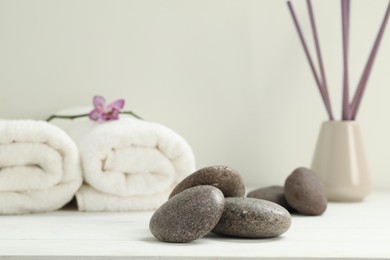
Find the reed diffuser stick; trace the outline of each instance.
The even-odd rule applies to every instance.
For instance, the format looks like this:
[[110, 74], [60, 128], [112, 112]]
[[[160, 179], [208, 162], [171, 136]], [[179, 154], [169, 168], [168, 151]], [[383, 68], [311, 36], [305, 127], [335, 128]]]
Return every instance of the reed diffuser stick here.
[[322, 84], [319, 78], [317, 73], [312, 59], [309, 51], [304, 37], [300, 26], [293, 7], [291, 2], [289, 1], [288, 0], [287, 4], [294, 23], [299, 37], [305, 53], [311, 69], [315, 80], [317, 85], [323, 101], [328, 114], [329, 120], [333, 120], [333, 115], [332, 115], [330, 107], [329, 108], [330, 103], [326, 102], [326, 99], [325, 94], [323, 90]]
[[334, 120], [331, 104], [329, 96], [326, 77], [321, 52], [316, 26], [313, 9], [311, 4], [311, 0], [307, 0], [307, 6], [309, 14], [311, 24], [312, 32], [314, 40], [316, 52], [317, 53], [318, 63], [321, 75], [322, 82], [321, 86], [324, 94], [326, 105], [330, 119], [330, 120]]
[[349, 45], [349, 10], [350, 0], [341, 0], [342, 20], [342, 28], [343, 50], [343, 82], [342, 115], [342, 120], [350, 120], [349, 101], [349, 80], [348, 67]]
[[358, 110], [364, 93], [367, 83], [377, 52], [387, 23], [389, 17], [390, 11], [390, 0], [384, 17], [379, 31], [377, 35], [377, 37], [373, 46], [367, 62], [363, 73], [360, 80], [356, 91], [351, 105], [351, 120], [355, 120], [357, 115]]

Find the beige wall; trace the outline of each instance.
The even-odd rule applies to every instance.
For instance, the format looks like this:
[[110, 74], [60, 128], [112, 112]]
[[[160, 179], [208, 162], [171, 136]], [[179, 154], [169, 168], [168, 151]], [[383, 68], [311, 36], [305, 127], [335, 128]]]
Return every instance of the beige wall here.
[[[22, 1], [0, 0], [0, 117], [41, 119], [64, 107], [89, 104], [93, 95], [100, 94], [111, 100], [122, 97], [127, 101], [127, 108], [135, 111], [150, 120], [162, 123], [174, 129], [186, 138], [194, 149], [199, 167], [215, 164], [227, 164], [242, 172], [248, 184], [261, 186], [282, 183], [287, 175], [297, 166], [309, 166], [320, 124], [326, 117], [325, 112], [284, 1], [268, 0], [241, 1], [237, 0], [153, 0], [119, 1], [86, 0], [54, 1], [50, 0]], [[369, 158], [376, 186], [390, 188], [390, 28], [388, 28], [374, 67], [358, 119], [362, 123]], [[341, 35], [339, 1], [316, 1], [314, 3], [334, 110], [339, 117], [341, 93]], [[352, 84], [356, 85], [384, 12], [387, 1], [352, 0], [351, 70]], [[311, 35], [304, 1], [296, 0], [295, 4], [308, 39]]]

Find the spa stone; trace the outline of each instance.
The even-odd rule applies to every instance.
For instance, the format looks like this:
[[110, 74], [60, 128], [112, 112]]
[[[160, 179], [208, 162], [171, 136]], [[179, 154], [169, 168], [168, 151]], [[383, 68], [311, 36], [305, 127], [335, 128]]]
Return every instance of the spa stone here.
[[273, 202], [252, 198], [225, 198], [225, 207], [221, 219], [211, 232], [226, 236], [248, 238], [267, 238], [279, 236], [288, 230], [291, 224], [291, 216], [286, 209]]
[[285, 196], [287, 201], [290, 206], [302, 214], [309, 215], [320, 215], [326, 210], [327, 206], [327, 199], [325, 190], [319, 178], [315, 175], [313, 171], [307, 168], [301, 167], [293, 171], [288, 177], [285, 182]]
[[206, 185], [201, 186], [197, 186], [186, 190], [169, 200], [158, 209], [156, 210], [151, 219], [149, 224], [149, 228], [152, 234], [158, 239], [165, 242], [183, 243], [192, 241], [204, 236], [212, 230], [218, 222], [222, 214], [224, 206], [224, 197], [222, 192], [218, 189], [212, 186]]
[[170, 198], [183, 191], [189, 188], [200, 185], [211, 185], [216, 187], [222, 191], [225, 197], [245, 197], [245, 188], [243, 179], [238, 171], [226, 166], [210, 166], [200, 169], [187, 177], [174, 188], [170, 195]]
[[285, 208], [289, 211], [293, 210], [292, 209], [291, 206], [287, 203], [286, 198], [285, 200], [284, 188], [283, 186], [275, 185], [273, 186], [259, 188], [248, 193], [246, 197], [261, 199], [273, 202]]

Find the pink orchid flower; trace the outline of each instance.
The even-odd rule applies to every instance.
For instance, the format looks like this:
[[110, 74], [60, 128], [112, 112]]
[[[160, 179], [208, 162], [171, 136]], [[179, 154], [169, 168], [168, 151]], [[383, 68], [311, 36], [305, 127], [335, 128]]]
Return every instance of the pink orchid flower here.
[[88, 115], [91, 120], [96, 121], [108, 121], [115, 120], [119, 119], [119, 114], [123, 108], [125, 104], [125, 100], [121, 99], [119, 99], [115, 101], [108, 105], [106, 105], [106, 102], [103, 96], [94, 96], [93, 98], [93, 102], [94, 108]]

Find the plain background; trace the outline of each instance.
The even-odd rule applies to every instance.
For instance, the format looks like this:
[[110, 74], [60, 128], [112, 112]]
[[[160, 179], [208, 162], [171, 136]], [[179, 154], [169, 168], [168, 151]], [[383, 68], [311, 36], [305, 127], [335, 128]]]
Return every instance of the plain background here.
[[[44, 119], [55, 111], [68, 107], [91, 104], [92, 96], [100, 93], [109, 101], [119, 98], [127, 99], [126, 109], [135, 111], [148, 120], [161, 123], [175, 130], [188, 140], [195, 153], [198, 167], [219, 164], [229, 165], [241, 172], [248, 184], [261, 186], [283, 183], [288, 174], [297, 167], [310, 165], [321, 122], [328, 119], [298, 38], [285, 2], [280, 0], [164, 0], [109, 1], [95, 0], [38, 0], [34, 1], [0, 0], [0, 117]], [[390, 29], [387, 27], [367, 88], [358, 117], [362, 127], [375, 186], [390, 188]], [[340, 1], [313, 1], [334, 113], [340, 118], [342, 70]], [[351, 0], [351, 29], [350, 64], [351, 85], [356, 86], [380, 25], [388, 0]], [[312, 41], [306, 7], [303, 0], [293, 0], [312, 52]]]

